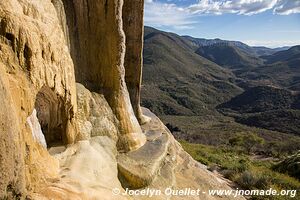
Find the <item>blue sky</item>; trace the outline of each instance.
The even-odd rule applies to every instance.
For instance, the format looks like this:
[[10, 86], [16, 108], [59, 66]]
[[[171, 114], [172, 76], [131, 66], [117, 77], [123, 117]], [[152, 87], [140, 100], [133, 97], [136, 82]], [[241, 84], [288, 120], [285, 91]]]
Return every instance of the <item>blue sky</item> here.
[[166, 31], [174, 32], [180, 35], [189, 35], [194, 37], [211, 39], [216, 38], [241, 41], [252, 46], [264, 46], [271, 47], [290, 46], [300, 44], [300, 0], [145, 0], [145, 25], [151, 26]]

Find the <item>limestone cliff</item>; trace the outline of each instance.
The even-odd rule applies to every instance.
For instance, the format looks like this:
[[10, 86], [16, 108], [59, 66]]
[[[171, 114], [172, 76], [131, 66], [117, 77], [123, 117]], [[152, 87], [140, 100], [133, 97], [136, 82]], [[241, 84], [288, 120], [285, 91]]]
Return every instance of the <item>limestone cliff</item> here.
[[144, 11], [143, 13], [144, 0], [137, 0], [133, 1], [124, 1], [123, 10], [123, 26], [126, 37], [126, 47], [125, 62], [124, 64], [126, 72], [125, 74], [125, 78], [130, 97], [131, 102], [136, 116], [140, 123], [142, 124], [147, 122], [147, 118], [143, 115], [140, 106], [140, 94], [141, 90], [142, 70], [142, 66], [143, 60], [142, 62], [143, 40], [143, 29], [144, 25], [143, 21], [143, 17]]
[[59, 142], [63, 144], [74, 143], [76, 136], [76, 129], [75, 116], [77, 104], [76, 103], [76, 90], [73, 63], [66, 45], [62, 30], [57, 18], [56, 11], [50, 1], [20, 1], [14, 0], [8, 1], [0, 0], [0, 55], [1, 97], [3, 101], [1, 112], [1, 161], [1, 170], [0, 175], [1, 179], [0, 190], [1, 198], [6, 195], [20, 196], [25, 195], [26, 189], [29, 191], [41, 184], [47, 182], [46, 179], [53, 176], [57, 170], [58, 162], [49, 155], [46, 149], [42, 148], [40, 144], [36, 142], [32, 136], [31, 129], [27, 122], [27, 118], [31, 115], [36, 105], [37, 109], [43, 109], [43, 121], [41, 124], [45, 130], [45, 135], [52, 135], [52, 132], [60, 131]]
[[[2, 105], [0, 112], [0, 199], [131, 199], [125, 195], [116, 195], [112, 193], [113, 187], [123, 192], [126, 187], [135, 189], [148, 188], [162, 189], [167, 187], [178, 188], [188, 187], [203, 189], [229, 189], [226, 183], [216, 177], [195, 161], [185, 152], [158, 118], [148, 110], [139, 108], [142, 70], [143, 26], [143, 0], [55, 0], [0, 0], [0, 98]], [[220, 198], [202, 194], [207, 199], [216, 199]], [[160, 196], [156, 199], [165, 199], [170, 197]]]
[[[107, 1], [99, 0], [85, 0], [73, 1], [65, 0], [56, 7], [59, 13], [65, 8], [66, 15], [59, 15], [62, 24], [66, 21], [67, 25], [63, 25], [65, 31], [69, 41], [70, 52], [74, 62], [76, 81], [81, 83], [91, 91], [101, 93], [104, 95], [120, 123], [119, 129], [120, 131], [120, 136], [118, 140], [118, 150], [127, 151], [139, 148], [145, 143], [145, 138], [141, 130], [132, 108], [125, 80], [125, 70], [124, 66], [125, 48], [125, 35], [123, 30], [122, 17], [122, 8], [123, 2], [119, 0], [111, 0]], [[58, 6], [64, 4], [64, 8]]]

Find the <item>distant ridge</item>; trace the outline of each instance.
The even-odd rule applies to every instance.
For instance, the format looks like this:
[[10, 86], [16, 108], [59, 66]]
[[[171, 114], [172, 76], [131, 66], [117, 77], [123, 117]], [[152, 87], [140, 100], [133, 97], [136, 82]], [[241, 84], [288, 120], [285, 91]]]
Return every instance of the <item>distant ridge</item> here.
[[[197, 120], [202, 119], [201, 124], [209, 116], [214, 119], [209, 122], [227, 121], [222, 114], [234, 118], [236, 122], [253, 127], [300, 135], [300, 126], [296, 125], [293, 120], [300, 121], [299, 99], [300, 87], [300, 46], [278, 48], [274, 49], [263, 47], [252, 47], [237, 41], [229, 41], [218, 39], [211, 39], [195, 38], [188, 36], [180, 36], [176, 34], [162, 31], [149, 27], [145, 27], [144, 46], [144, 83], [142, 91], [142, 104], [158, 114], [169, 120], [168, 123], [180, 115], [180, 119], [176, 123], [177, 129], [186, 132], [185, 126], [193, 116], [197, 116]], [[188, 130], [194, 134], [198, 134], [197, 130]], [[221, 126], [227, 127], [228, 123]]]

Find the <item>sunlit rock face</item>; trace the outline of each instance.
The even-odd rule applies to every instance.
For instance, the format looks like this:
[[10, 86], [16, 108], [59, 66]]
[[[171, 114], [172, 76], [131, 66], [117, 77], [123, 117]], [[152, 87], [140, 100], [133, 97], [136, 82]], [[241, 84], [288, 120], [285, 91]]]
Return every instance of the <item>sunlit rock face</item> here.
[[88, 200], [92, 199], [111, 200], [128, 200], [129, 198], [120, 194], [115, 196], [112, 191], [115, 187], [120, 191], [124, 191], [118, 179], [118, 175], [116, 157], [117, 151], [115, 142], [106, 136], [97, 136], [87, 140], [82, 140], [73, 145], [69, 146], [65, 151], [55, 155], [55, 156], [60, 162], [61, 169], [59, 173], [60, 177], [59, 182], [52, 182], [46, 187], [41, 188], [39, 192], [32, 195], [34, 199], [77, 199]]
[[[118, 147], [119, 151], [128, 151], [136, 149], [142, 146], [145, 142], [145, 138], [133, 110], [126, 84], [131, 82], [125, 82], [125, 75], [124, 60], [126, 47], [125, 44], [125, 35], [123, 31], [122, 14], [122, 9], [123, 1], [117, 0], [104, 1], [102, 0], [81, 0], [75, 1], [63, 0], [59, 2], [56, 0], [55, 6], [67, 39], [69, 43], [70, 51], [75, 67], [76, 81], [82, 84], [90, 91], [103, 94], [117, 118], [119, 122], [119, 130]], [[140, 83], [141, 63], [136, 68], [140, 72], [137, 74], [138, 86]], [[138, 58], [141, 62], [141, 46], [139, 46]], [[133, 82], [137, 82], [135, 77], [132, 76]], [[139, 104], [139, 101], [134, 101], [133, 104]], [[141, 6], [133, 9], [140, 10]], [[65, 15], [63, 14], [62, 10], [65, 10]], [[139, 90], [139, 87], [134, 90]]]
[[142, 79], [142, 67], [143, 35], [143, 31], [144, 25], [143, 20], [144, 10], [143, 8], [144, 4], [144, 0], [136, 0], [134, 1], [124, 1], [122, 12], [123, 12], [122, 18], [123, 20], [123, 27], [126, 37], [126, 51], [124, 64], [126, 73], [125, 74], [125, 78], [130, 97], [131, 102], [136, 116], [140, 124], [144, 124], [149, 118], [143, 116], [141, 111], [140, 104], [141, 81]]
[[[145, 139], [137, 119], [134, 114], [126, 84], [124, 63], [125, 51], [125, 35], [123, 31], [122, 16], [122, 8], [123, 2], [119, 0], [103, 1], [98, 0], [94, 1], [84, 0], [75, 1], [45, 0], [9, 0], [0, 2], [0, 60], [1, 96], [6, 99], [6, 108], [10, 110], [1, 110], [1, 130], [5, 130], [5, 134], [1, 134], [1, 152], [13, 152], [8, 156], [11, 162], [4, 157], [0, 157], [3, 180], [0, 184], [1, 197], [5, 198], [11, 194], [23, 195], [28, 191], [34, 191], [50, 179], [58, 175], [58, 164], [42, 146], [53, 146], [71, 144], [84, 138], [81, 133], [85, 132], [90, 137], [98, 135], [109, 135], [112, 139], [117, 141], [118, 151], [128, 151], [139, 148], [145, 143]], [[77, 108], [75, 78], [76, 71], [76, 79], [92, 92], [100, 93], [105, 96], [92, 95], [91, 100], [100, 106], [98, 102], [106, 102], [114, 116], [107, 118], [105, 125], [98, 120], [102, 117], [97, 112], [90, 114], [79, 132], [77, 128], [78, 123], [76, 117]], [[36, 117], [31, 114], [36, 110]], [[7, 162], [12, 166], [1, 164]], [[39, 121], [41, 129], [37, 126]]]
[[77, 83], [76, 85], [77, 89], [77, 96], [78, 110], [77, 115], [78, 131], [78, 135], [80, 140], [89, 139], [96, 136], [107, 136], [116, 142], [118, 141], [119, 129], [118, 131], [119, 122], [113, 112], [103, 95], [93, 92], [91, 92], [87, 89], [81, 84]]
[[[28, 191], [34, 191], [46, 183], [48, 179], [55, 178], [58, 174], [58, 162], [48, 154], [47, 150], [39, 144], [41, 134], [34, 131], [37, 138], [33, 137], [31, 128], [27, 122], [27, 118], [32, 115], [39, 92], [45, 87], [52, 92], [58, 100], [61, 109], [59, 115], [61, 123], [56, 123], [57, 127], [62, 127], [60, 134], [65, 136], [65, 143], [73, 143], [76, 138], [76, 129], [75, 116], [77, 104], [74, 67], [63, 32], [58, 19], [56, 11], [50, 0], [41, 1], [39, 0], [26, 0], [22, 1], [14, 0], [0, 0], [0, 69], [1, 91], [0, 93], [2, 105], [0, 110], [1, 116], [0, 131], [0, 172], [0, 199], [13, 199], [17, 197], [25, 197]], [[37, 108], [37, 117], [39, 117], [39, 112]]]
[[[24, 144], [20, 141], [22, 141], [20, 124], [18, 122], [18, 116], [16, 111], [14, 108], [13, 102], [11, 98], [11, 94], [10, 90], [7, 90], [7, 79], [6, 79], [0, 75], [0, 100], [1, 104], [0, 119], [0, 157], [0, 175], [1, 179], [0, 184], [0, 199], [13, 199], [15, 194], [24, 194], [26, 186], [25, 175], [25, 161], [23, 156], [24, 150], [23, 152]], [[4, 73], [3, 69], [4, 67], [0, 61], [0, 74]], [[10, 192], [7, 188], [11, 188]]]
[[[0, 0], [0, 100], [1, 104], [0, 119], [0, 199], [105, 199], [110, 200], [133, 199], [125, 195], [112, 195], [112, 189], [116, 188], [123, 192], [121, 177], [125, 178], [124, 183], [136, 188], [147, 187], [162, 189], [169, 186], [182, 188], [191, 186], [216, 189], [215, 186], [226, 189], [230, 188], [221, 182], [205, 169], [199, 168], [197, 163], [183, 151], [159, 119], [148, 111], [144, 113], [151, 121], [143, 120], [139, 103], [141, 72], [142, 27], [142, 1], [126, 1], [122, 12], [123, 0]], [[147, 135], [147, 142], [137, 119], [143, 124], [143, 129]], [[167, 199], [164, 195], [157, 199]], [[128, 37], [126, 45], [124, 36]], [[205, 199], [220, 199], [210, 197]], [[76, 81], [81, 83], [76, 85]]]

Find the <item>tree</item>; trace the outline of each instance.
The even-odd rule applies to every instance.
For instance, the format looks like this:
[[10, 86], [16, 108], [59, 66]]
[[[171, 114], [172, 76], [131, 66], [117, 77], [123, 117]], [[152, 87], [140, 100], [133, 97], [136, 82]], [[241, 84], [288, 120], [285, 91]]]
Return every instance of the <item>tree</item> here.
[[264, 139], [260, 137], [257, 134], [251, 133], [247, 135], [244, 135], [243, 140], [243, 145], [248, 154], [252, 154], [251, 153], [254, 147], [257, 147], [255, 146], [260, 145], [264, 143]]
[[243, 148], [248, 154], [252, 154], [251, 153], [253, 149], [253, 148], [264, 143], [264, 139], [260, 137], [256, 134], [252, 133], [246, 134], [248, 133], [243, 133], [245, 134], [240, 134], [236, 136], [229, 139], [229, 144], [232, 146], [239, 146]]

